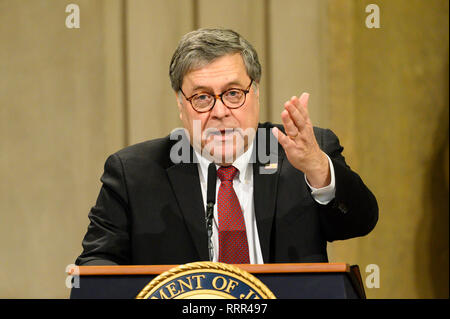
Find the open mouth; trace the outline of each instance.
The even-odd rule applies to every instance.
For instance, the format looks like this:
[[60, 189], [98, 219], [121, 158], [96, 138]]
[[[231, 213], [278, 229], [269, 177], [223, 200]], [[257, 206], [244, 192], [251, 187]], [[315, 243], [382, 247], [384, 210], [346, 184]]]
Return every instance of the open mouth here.
[[242, 130], [244, 129], [238, 127], [236, 128], [208, 128], [203, 131], [202, 138], [202, 156], [209, 158], [218, 163], [232, 163], [245, 151], [246, 147], [253, 139], [254, 133], [254, 129]]
[[207, 129], [205, 132], [207, 141], [208, 140], [213, 140], [222, 141], [226, 140], [231, 139], [235, 136], [239, 135], [239, 133], [238, 129], [231, 128], [219, 129], [213, 128], [211, 129]]

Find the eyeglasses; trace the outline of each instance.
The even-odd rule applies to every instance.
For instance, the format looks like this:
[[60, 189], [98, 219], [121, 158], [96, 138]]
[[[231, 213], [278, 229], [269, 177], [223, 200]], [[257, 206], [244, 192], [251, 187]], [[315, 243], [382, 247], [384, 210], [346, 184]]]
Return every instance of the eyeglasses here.
[[218, 95], [216, 95], [204, 92], [192, 95], [188, 99], [180, 87], [181, 92], [187, 101], [189, 101], [194, 110], [200, 113], [208, 112], [215, 106], [216, 100], [220, 98], [223, 104], [227, 107], [231, 109], [236, 109], [240, 107], [246, 102], [246, 96], [249, 92], [253, 81], [252, 79], [250, 83], [246, 90], [235, 88], [229, 89]]

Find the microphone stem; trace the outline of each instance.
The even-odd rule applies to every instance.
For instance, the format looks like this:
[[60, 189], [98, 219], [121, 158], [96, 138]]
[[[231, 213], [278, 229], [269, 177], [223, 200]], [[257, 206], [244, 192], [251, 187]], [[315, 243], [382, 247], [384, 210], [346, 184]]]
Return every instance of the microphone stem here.
[[212, 235], [212, 228], [214, 205], [213, 203], [208, 203], [207, 206], [206, 221], [207, 229], [208, 241], [209, 261], [213, 261], [214, 252], [213, 248]]

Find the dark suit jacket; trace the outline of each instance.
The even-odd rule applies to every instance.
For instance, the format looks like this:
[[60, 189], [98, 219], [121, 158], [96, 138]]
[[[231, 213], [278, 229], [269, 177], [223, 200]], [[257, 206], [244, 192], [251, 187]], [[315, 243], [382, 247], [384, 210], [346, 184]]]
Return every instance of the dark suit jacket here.
[[[169, 155], [171, 148], [177, 141], [170, 140], [169, 136], [130, 146], [112, 155], [107, 159], [101, 180], [103, 184], [95, 206], [89, 212], [90, 223], [83, 241], [84, 250], [76, 261], [76, 265], [111, 264], [182, 264], [195, 261], [208, 260], [207, 234], [205, 220], [205, 214], [198, 171], [196, 163], [173, 163]], [[320, 205], [313, 198], [304, 178], [304, 174], [293, 167], [286, 158], [283, 148], [278, 146], [278, 170], [273, 174], [260, 174], [261, 162], [254, 164], [254, 205], [258, 232], [264, 263], [291, 262], [327, 262], [326, 242], [366, 235], [373, 229], [378, 219], [378, 208], [376, 199], [357, 174], [346, 165], [338, 139], [331, 130], [313, 128], [320, 148], [332, 159], [335, 172], [336, 190], [335, 200], [326, 205]], [[273, 125], [265, 122], [259, 126], [269, 131]]]

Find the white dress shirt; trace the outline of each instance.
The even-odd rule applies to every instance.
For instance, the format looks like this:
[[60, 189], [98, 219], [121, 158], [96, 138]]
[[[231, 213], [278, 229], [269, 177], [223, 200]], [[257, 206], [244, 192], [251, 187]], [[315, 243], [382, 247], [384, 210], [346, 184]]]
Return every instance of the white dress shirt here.
[[[264, 263], [258, 234], [254, 208], [253, 193], [253, 164], [249, 162], [253, 151], [253, 142], [246, 152], [241, 155], [233, 164], [239, 171], [236, 175], [233, 181], [233, 186], [241, 207], [244, 216], [249, 250], [249, 259], [251, 264], [262, 264]], [[335, 181], [333, 164], [327, 155], [329, 161], [331, 176], [331, 181], [329, 185], [325, 187], [317, 189], [310, 186], [305, 175], [305, 181], [310, 188], [313, 198], [320, 204], [325, 205], [331, 201], [335, 195]], [[211, 162], [195, 151], [198, 161], [198, 168], [201, 185], [202, 194], [204, 206], [206, 211], [206, 203], [207, 181], [208, 167]], [[217, 203], [214, 207], [214, 215], [212, 241], [214, 254], [213, 261], [218, 261], [219, 244], [218, 239], [218, 222]], [[216, 186], [216, 199], [221, 182], [217, 177]]]

